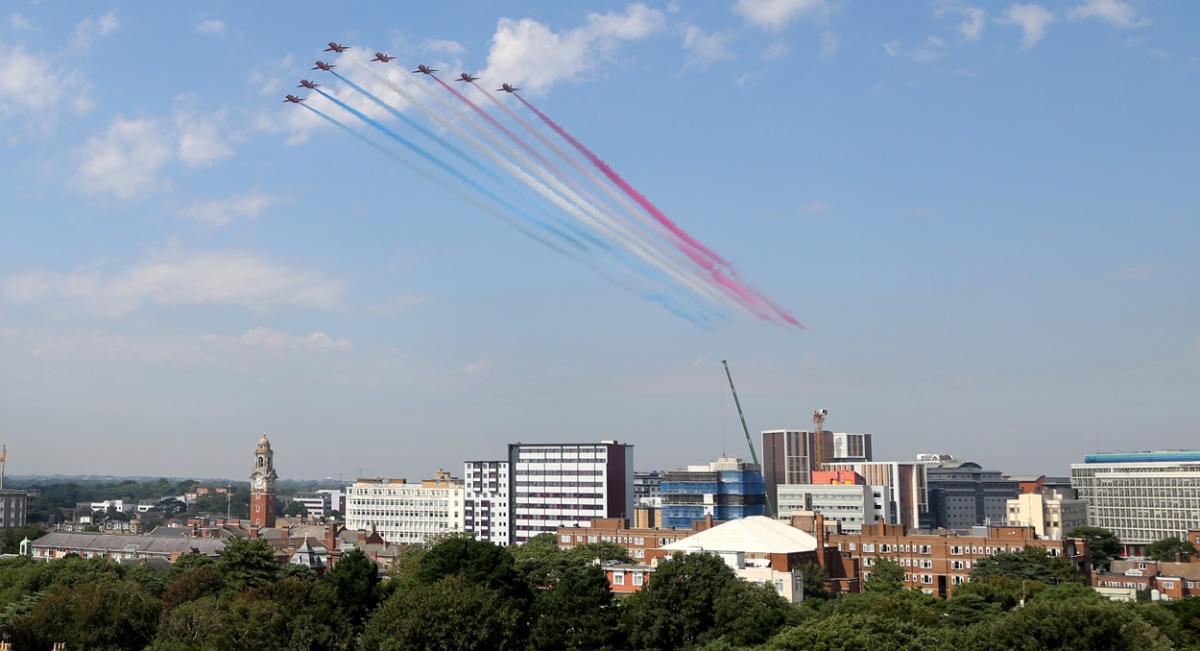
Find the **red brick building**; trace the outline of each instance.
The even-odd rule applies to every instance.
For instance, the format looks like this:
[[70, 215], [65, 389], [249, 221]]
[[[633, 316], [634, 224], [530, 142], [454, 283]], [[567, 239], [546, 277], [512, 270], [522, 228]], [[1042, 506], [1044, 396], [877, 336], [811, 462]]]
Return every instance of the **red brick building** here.
[[559, 548], [567, 549], [586, 544], [604, 542], [616, 544], [626, 548], [635, 562], [648, 562], [653, 556], [650, 552], [712, 526], [712, 520], [697, 521], [691, 529], [636, 528], [628, 527], [625, 519], [618, 518], [594, 519], [589, 527], [562, 527], [557, 530], [556, 537]]
[[1120, 589], [1139, 591], [1157, 591], [1159, 599], [1172, 601], [1200, 596], [1200, 562], [1161, 562], [1149, 560], [1115, 560], [1108, 571], [1094, 573], [1090, 584], [1103, 592], [1113, 591]]

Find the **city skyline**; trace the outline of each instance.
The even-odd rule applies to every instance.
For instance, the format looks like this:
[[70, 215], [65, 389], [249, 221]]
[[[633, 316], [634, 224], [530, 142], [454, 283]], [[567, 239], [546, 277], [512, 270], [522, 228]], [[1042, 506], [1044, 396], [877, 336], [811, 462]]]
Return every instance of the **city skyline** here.
[[[699, 6], [673, 2], [609, 3], [590, 9], [536, 1], [516, 12], [481, 3], [423, 9], [418, 20], [373, 6], [137, 7], [119, 1], [83, 7], [18, 1], [0, 19], [0, 155], [5, 209], [0, 221], [0, 434], [10, 451], [8, 474], [88, 474], [246, 478], [246, 456], [264, 431], [272, 438], [281, 479], [391, 475], [419, 478], [470, 459], [500, 458], [509, 442], [617, 440], [635, 445], [638, 469], [672, 469], [730, 454], [749, 456], [719, 361], [729, 359], [751, 431], [809, 428], [812, 409], [829, 408], [829, 431], [873, 432], [875, 460], [912, 461], [919, 452], [947, 452], [1001, 472], [1064, 475], [1088, 453], [1195, 447], [1200, 304], [1188, 299], [1198, 273], [1196, 195], [1200, 55], [1192, 36], [1200, 8], [1181, 4], [1077, 1], [1025, 13], [1008, 3], [918, 3], [880, 7], [818, 0], [772, 3], [741, 1]], [[738, 317], [703, 330], [547, 251], [502, 224], [280, 102], [331, 39], [447, 69], [521, 86], [695, 236], [734, 262], [740, 275], [806, 323], [803, 332]]]

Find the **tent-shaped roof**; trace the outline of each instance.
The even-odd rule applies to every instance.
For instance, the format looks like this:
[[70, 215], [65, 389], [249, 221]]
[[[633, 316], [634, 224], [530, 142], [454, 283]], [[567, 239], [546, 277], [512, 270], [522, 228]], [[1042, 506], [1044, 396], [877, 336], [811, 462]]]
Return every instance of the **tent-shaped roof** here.
[[817, 542], [813, 536], [791, 526], [765, 516], [751, 516], [727, 522], [664, 546], [660, 549], [671, 551], [681, 551], [736, 552], [766, 554], [786, 554], [816, 550]]

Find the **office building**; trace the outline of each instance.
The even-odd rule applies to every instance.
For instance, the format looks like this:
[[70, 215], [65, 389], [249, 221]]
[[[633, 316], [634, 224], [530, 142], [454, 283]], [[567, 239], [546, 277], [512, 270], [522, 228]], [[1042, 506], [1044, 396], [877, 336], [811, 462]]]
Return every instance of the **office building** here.
[[507, 546], [511, 538], [509, 515], [510, 479], [509, 474], [509, 465], [508, 461], [494, 460], [492, 461], [468, 461], [464, 463], [465, 517], [465, 530], [479, 540], [485, 540], [501, 546]]
[[439, 469], [434, 478], [411, 484], [404, 479], [359, 479], [347, 489], [346, 528], [365, 532], [374, 531], [387, 543], [411, 544], [424, 543], [436, 535], [464, 531], [464, 487], [462, 481]]
[[872, 443], [872, 435], [868, 433], [856, 433], [834, 432], [832, 436], [833, 454], [832, 462], [864, 462], [873, 460]]
[[827, 523], [837, 523], [842, 532], [859, 532], [863, 525], [889, 521], [889, 500], [884, 499], [884, 488], [867, 485], [863, 477], [850, 470], [834, 471], [813, 471], [813, 484], [779, 485], [777, 512], [780, 518], [807, 513], [821, 514]]
[[1189, 529], [1200, 528], [1200, 451], [1154, 451], [1150, 452], [1095, 454], [1085, 456], [1083, 463], [1071, 465], [1071, 481], [1078, 494], [1088, 504], [1088, 524], [1112, 530], [1125, 546], [1128, 554], [1141, 554], [1147, 545], [1161, 539], [1174, 536], [1183, 538]]
[[1073, 528], [1087, 524], [1087, 507], [1086, 502], [1052, 489], [1047, 491], [1021, 493], [1017, 497], [1007, 500], [1007, 526], [1031, 526], [1039, 538], [1058, 540], [1065, 538]]
[[913, 529], [929, 526], [929, 499], [926, 475], [926, 465], [919, 462], [889, 462], [875, 461], [869, 462], [831, 463], [825, 465], [824, 470], [847, 470], [852, 471], [863, 477], [866, 485], [882, 488], [881, 510], [886, 510], [886, 518], [889, 524], [901, 524]]
[[685, 469], [664, 472], [662, 483], [663, 524], [669, 528], [690, 528], [693, 522], [710, 517], [715, 520], [728, 521], [766, 513], [763, 478], [758, 465], [730, 457], [723, 457], [709, 464], [689, 466]]
[[305, 506], [308, 515], [317, 518], [325, 518], [336, 512], [344, 516], [345, 510], [345, 491], [337, 489], [322, 489], [310, 492], [297, 494], [292, 500]]
[[[775, 500], [778, 486], [785, 484], [811, 484], [811, 472], [821, 470], [826, 463], [872, 462], [872, 435], [867, 433], [830, 432], [823, 429], [814, 428], [813, 430], [788, 429], [762, 430], [763, 474], [768, 496]], [[820, 411], [814, 414], [814, 422], [824, 422]]]
[[0, 529], [24, 527], [26, 523], [29, 497], [26, 491], [6, 489], [0, 489]]
[[630, 518], [633, 514], [633, 446], [615, 441], [602, 441], [598, 443], [510, 443], [508, 457], [510, 485], [509, 502], [510, 544], [520, 544], [541, 533], [555, 533], [559, 527], [585, 526], [593, 520], [604, 518]]
[[661, 487], [663, 471], [634, 471], [634, 491], [635, 507], [661, 507]]
[[1020, 483], [1004, 476], [999, 471], [986, 471], [977, 463], [960, 460], [945, 460], [924, 464], [929, 496], [930, 526], [935, 528], [964, 529], [979, 525], [1002, 524], [1007, 520], [1007, 501], [1021, 493]]

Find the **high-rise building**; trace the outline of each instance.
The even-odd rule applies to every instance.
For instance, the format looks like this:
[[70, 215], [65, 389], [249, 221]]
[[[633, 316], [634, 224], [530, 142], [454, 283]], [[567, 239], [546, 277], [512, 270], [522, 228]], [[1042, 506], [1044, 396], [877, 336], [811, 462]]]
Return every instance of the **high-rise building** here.
[[410, 484], [404, 479], [359, 479], [347, 489], [346, 529], [362, 531], [376, 531], [386, 542], [404, 544], [426, 543], [436, 535], [464, 531], [464, 487], [462, 481], [439, 469], [433, 479], [422, 480], [419, 484]]
[[476, 539], [488, 541], [501, 546], [507, 546], [511, 538], [509, 515], [509, 504], [510, 488], [509, 465], [507, 461], [493, 460], [495, 461], [468, 461], [464, 463], [464, 477], [465, 499], [464, 503], [465, 523], [465, 530], [474, 535]]
[[656, 470], [652, 471], [634, 471], [634, 491], [635, 507], [656, 507], [661, 506], [661, 487], [663, 472]]
[[615, 441], [602, 441], [598, 443], [510, 443], [508, 456], [510, 484], [509, 501], [510, 543], [520, 544], [541, 533], [554, 533], [561, 527], [585, 526], [593, 520], [604, 518], [631, 518], [633, 514], [633, 446]]
[[1149, 452], [1097, 454], [1086, 455], [1083, 463], [1071, 465], [1071, 481], [1078, 494], [1088, 504], [1088, 524], [1112, 530], [1125, 546], [1128, 554], [1140, 554], [1146, 545], [1167, 537], [1184, 537], [1189, 529], [1200, 528], [1200, 451], [1153, 451]]
[[890, 524], [901, 524], [912, 529], [928, 526], [929, 516], [928, 512], [929, 500], [925, 464], [917, 462], [892, 462], [875, 461], [871, 462], [841, 462], [826, 464], [824, 470], [851, 470], [862, 476], [868, 486], [882, 487]]
[[710, 516], [715, 520], [727, 521], [765, 513], [764, 484], [759, 466], [736, 458], [722, 457], [708, 464], [689, 466], [685, 469], [664, 472], [662, 484], [663, 524], [670, 528], [690, 528], [693, 522]]
[[837, 522], [842, 532], [860, 532], [863, 525], [890, 521], [888, 509], [890, 501], [883, 498], [884, 488], [867, 485], [863, 477], [850, 470], [813, 471], [813, 484], [785, 484], [778, 487], [777, 513], [781, 518], [804, 513], [822, 514], [826, 522]]
[[251, 487], [250, 512], [250, 520], [253, 527], [275, 528], [276, 520], [276, 481], [278, 477], [273, 461], [273, 452], [267, 436], [264, 432], [258, 443], [255, 454], [255, 461], [250, 473]]
[[1087, 524], [1087, 502], [1054, 490], [1021, 493], [1017, 497], [1007, 500], [1007, 526], [1031, 526], [1039, 538], [1058, 540], [1065, 538], [1075, 527]]
[[[776, 500], [777, 486], [784, 484], [811, 484], [811, 472], [822, 469], [824, 463], [872, 462], [872, 435], [868, 433], [851, 433], [820, 430], [820, 436], [813, 430], [790, 429], [762, 430], [763, 473], [766, 489], [772, 500]], [[818, 458], [818, 453], [822, 449], [827, 458]]]
[[996, 471], [983, 470], [978, 463], [960, 460], [944, 460], [925, 463], [929, 495], [930, 526], [937, 528], [954, 529], [964, 529], [980, 525], [1002, 525], [1007, 519], [1007, 502], [1021, 493], [1020, 481], [1011, 479]]
[[6, 489], [0, 489], [0, 529], [7, 528], [16, 528], [25, 526], [26, 522], [28, 506], [28, 495], [25, 491]]

